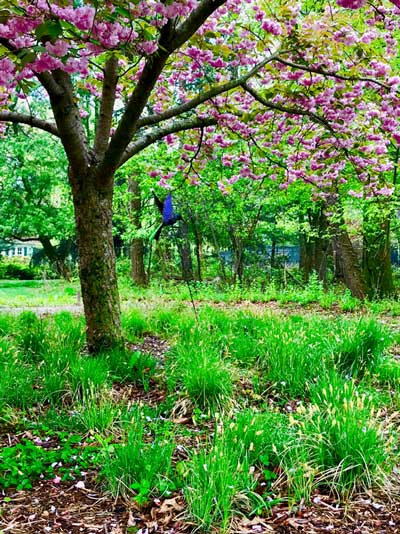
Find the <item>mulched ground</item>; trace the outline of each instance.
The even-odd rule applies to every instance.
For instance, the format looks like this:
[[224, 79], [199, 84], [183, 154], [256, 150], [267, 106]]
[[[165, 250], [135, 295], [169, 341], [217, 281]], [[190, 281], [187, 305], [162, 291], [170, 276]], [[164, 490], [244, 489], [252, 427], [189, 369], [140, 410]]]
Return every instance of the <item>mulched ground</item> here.
[[[0, 497], [0, 532], [14, 534], [43, 534], [48, 533], [71, 534], [188, 534], [195, 531], [195, 527], [186, 518], [183, 498], [179, 494], [164, 500], [155, 499], [147, 509], [140, 510], [120, 500], [113, 501], [98, 490], [91, 479], [85, 481], [85, 488], [66, 483], [56, 484], [51, 481], [41, 481], [33, 489], [16, 492], [7, 492], [6, 499]], [[329, 497], [316, 495], [311, 505], [291, 510], [284, 504], [274, 507], [270, 516], [263, 518], [234, 518], [229, 533], [243, 534], [277, 532], [282, 534], [300, 532], [311, 534], [328, 532], [361, 534], [400, 533], [400, 499], [388, 504], [369, 496], [359, 497], [346, 507], [338, 505]]]
[[[162, 500], [154, 499], [147, 508], [138, 509], [134, 504], [112, 499], [102, 491], [96, 480], [96, 473], [89, 473], [83, 480], [57, 483], [53, 480], [41, 480], [34, 485], [33, 489], [20, 491], [8, 490], [0, 494], [0, 534], [153, 534], [186, 534], [199, 532], [186, 516], [183, 495], [177, 494]], [[338, 504], [331, 496], [313, 495], [312, 504], [291, 509], [284, 503], [274, 506], [269, 517], [238, 517], [233, 520], [230, 530], [230, 534], [277, 533], [295, 533], [316, 534], [330, 532], [348, 534], [400, 534], [400, 496], [377, 495], [370, 494], [355, 497], [348, 505]], [[115, 394], [127, 396], [131, 400], [139, 400], [153, 406], [165, 400], [165, 392], [152, 388], [146, 393], [142, 388], [132, 387], [119, 391], [115, 385]], [[131, 349], [151, 353], [161, 362], [170, 345], [156, 336], [146, 336], [142, 343], [133, 345]], [[1, 445], [11, 446], [23, 438], [31, 439], [25, 432], [15, 436], [11, 428], [2, 428]], [[184, 410], [175, 416], [177, 422], [190, 425], [190, 417]]]

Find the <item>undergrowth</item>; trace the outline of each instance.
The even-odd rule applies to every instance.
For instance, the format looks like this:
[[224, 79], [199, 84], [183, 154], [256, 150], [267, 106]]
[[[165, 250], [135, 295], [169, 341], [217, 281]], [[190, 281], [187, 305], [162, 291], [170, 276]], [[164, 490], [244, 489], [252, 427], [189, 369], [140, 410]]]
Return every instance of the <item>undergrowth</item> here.
[[[135, 500], [137, 506], [147, 506], [153, 498], [164, 498], [181, 489], [186, 501], [186, 517], [200, 532], [228, 531], [234, 516], [266, 515], [279, 499], [289, 500], [290, 505], [311, 500], [314, 491], [334, 493], [340, 499], [350, 498], [352, 493], [382, 484], [397, 461], [398, 431], [389, 415], [399, 409], [400, 364], [388, 351], [396, 337], [373, 318], [332, 318], [256, 314], [198, 306], [199, 322], [187, 306], [173, 304], [169, 309], [131, 310], [122, 318], [128, 341], [125, 348], [103, 352], [95, 358], [84, 354], [84, 320], [65, 313], [40, 319], [30, 312], [18, 316], [0, 315], [0, 423], [19, 436], [28, 429], [33, 439], [24, 438], [0, 452], [0, 488], [27, 489], [40, 477], [70, 479], [88, 471], [97, 472], [97, 483], [112, 494]], [[147, 333], [167, 339], [172, 348], [165, 354], [151, 354], [139, 348]], [[142, 401], [157, 393], [157, 404], [151, 407]], [[55, 445], [42, 446], [46, 440]]]

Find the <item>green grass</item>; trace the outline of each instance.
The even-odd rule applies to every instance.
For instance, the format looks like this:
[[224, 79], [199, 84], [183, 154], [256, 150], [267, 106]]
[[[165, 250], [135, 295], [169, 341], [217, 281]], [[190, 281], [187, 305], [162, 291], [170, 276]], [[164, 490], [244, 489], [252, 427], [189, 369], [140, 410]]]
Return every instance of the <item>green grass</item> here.
[[30, 281], [16, 280], [0, 280], [0, 306], [8, 308], [13, 307], [55, 306], [68, 305], [72, 305], [77, 303], [77, 293], [80, 285], [76, 282], [67, 282], [60, 280], [51, 280], [47, 281], [37, 280]]
[[[154, 497], [161, 499], [178, 491], [185, 496], [185, 517], [198, 532], [228, 532], [232, 521], [244, 514], [268, 516], [272, 504], [282, 499], [293, 505], [311, 500], [314, 492], [334, 494], [338, 499], [350, 499], [353, 492], [382, 486], [398, 461], [398, 428], [393, 424], [399, 407], [400, 364], [389, 351], [397, 352], [398, 337], [371, 317], [325, 318], [317, 314], [287, 315], [216, 308], [210, 305], [198, 306], [199, 324], [189, 307], [175, 302], [161, 308], [158, 300], [147, 308], [140, 305], [122, 316], [128, 342], [125, 348], [107, 351], [95, 358], [84, 353], [84, 319], [65, 313], [39, 318], [29, 311], [17, 316], [0, 315], [0, 423], [7, 427], [7, 433], [19, 436], [28, 431], [33, 437], [0, 454], [0, 486], [14, 488], [30, 488], [39, 478], [70, 477], [86, 470], [97, 474], [98, 489], [135, 500], [137, 506], [148, 506]], [[171, 348], [167, 354], [152, 355], [136, 348], [147, 333], [167, 340]], [[48, 438], [56, 442], [48, 454], [38, 443]], [[54, 462], [64, 463], [59, 470]]]

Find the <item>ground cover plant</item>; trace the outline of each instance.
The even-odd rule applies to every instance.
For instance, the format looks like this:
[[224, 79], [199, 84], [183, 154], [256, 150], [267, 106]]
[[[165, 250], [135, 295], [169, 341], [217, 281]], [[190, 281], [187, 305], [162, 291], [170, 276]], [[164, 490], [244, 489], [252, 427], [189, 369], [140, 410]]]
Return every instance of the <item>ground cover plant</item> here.
[[16, 489], [27, 491], [47, 482], [52, 487], [77, 487], [94, 486], [104, 495], [111, 494], [135, 509], [144, 526], [154, 503], [167, 502], [174, 508], [180, 531], [229, 532], [241, 521], [272, 521], [280, 506], [296, 511], [299, 505], [312, 505], [315, 494], [348, 503], [356, 492], [371, 491], [378, 494], [392, 483], [398, 460], [396, 414], [400, 406], [400, 365], [390, 352], [397, 336], [375, 319], [334, 317], [329, 320], [317, 315], [284, 315], [259, 311], [219, 309], [209, 305], [198, 305], [198, 321], [190, 307], [175, 304], [162, 308], [133, 308], [122, 317], [128, 341], [124, 349], [103, 352], [97, 359], [84, 354], [84, 320], [66, 312], [40, 318], [31, 312], [0, 316], [0, 412], [1, 422], [0, 483], [3, 493], [3, 522], [11, 517]]

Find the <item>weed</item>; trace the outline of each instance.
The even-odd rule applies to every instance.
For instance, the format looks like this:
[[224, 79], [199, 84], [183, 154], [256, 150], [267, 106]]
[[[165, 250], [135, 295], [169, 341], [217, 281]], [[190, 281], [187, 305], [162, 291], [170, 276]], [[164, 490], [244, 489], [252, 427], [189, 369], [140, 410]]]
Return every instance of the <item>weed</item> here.
[[139, 310], [131, 310], [128, 314], [124, 314], [122, 318], [122, 322], [123, 328], [127, 335], [129, 340], [133, 340], [137, 338], [137, 337], [141, 337], [149, 330], [147, 321]]
[[360, 376], [367, 370], [372, 371], [382, 360], [384, 350], [391, 340], [386, 330], [374, 320], [366, 319], [362, 319], [355, 323], [351, 323], [347, 322], [339, 324], [339, 330], [336, 343], [332, 348], [334, 360], [339, 370], [343, 375]]
[[85, 392], [104, 387], [108, 379], [108, 369], [104, 361], [89, 357], [81, 358], [71, 364], [69, 380], [73, 394], [77, 395], [78, 397], [82, 398]]
[[74, 405], [75, 416], [80, 428], [87, 432], [96, 433], [103, 435], [110, 433], [115, 425], [116, 421], [120, 415], [121, 411], [120, 407], [116, 405], [106, 391], [86, 391], [81, 402]]
[[0, 451], [0, 488], [14, 487], [18, 490], [31, 488], [33, 481], [39, 478], [54, 478], [58, 473], [67, 479], [74, 474], [80, 475], [81, 471], [86, 471], [88, 467], [97, 464], [98, 453], [96, 447], [89, 447], [77, 448], [76, 445], [81, 442], [81, 438], [76, 436], [67, 436], [61, 434], [55, 438], [61, 441], [56, 448], [45, 448], [46, 443], [38, 439], [37, 443], [28, 440], [24, 440], [13, 447], [3, 447]]
[[312, 465], [318, 472], [318, 484], [328, 486], [340, 495], [350, 493], [356, 488], [370, 487], [372, 483], [378, 481], [388, 459], [388, 453], [392, 446], [392, 440], [385, 437], [378, 415], [372, 404], [372, 398], [365, 394], [360, 394], [352, 382], [345, 382], [339, 377], [334, 378], [332, 375], [315, 386], [312, 395], [313, 402], [304, 413], [304, 418], [299, 427], [300, 444], [303, 448], [310, 451]]
[[138, 415], [131, 423], [127, 431], [124, 442], [105, 446], [103, 450], [103, 466], [101, 474], [105, 479], [110, 490], [115, 495], [135, 495], [136, 502], [140, 505], [146, 503], [152, 494], [162, 496], [175, 488], [174, 484], [171, 478], [173, 473], [172, 462], [172, 454], [176, 445], [170, 439], [166, 441], [160, 433], [151, 443], [145, 439], [145, 431], [142, 417]]
[[[264, 508], [269, 507], [255, 491], [258, 482], [254, 476], [256, 464], [268, 466], [279, 465], [273, 458], [273, 448], [277, 452], [276, 444], [280, 448], [287, 438], [283, 417], [272, 412], [260, 414], [250, 411], [238, 414], [235, 420], [217, 428], [211, 445], [208, 450], [197, 450], [191, 458], [188, 483], [185, 489], [185, 495], [190, 514], [201, 530], [206, 532], [219, 524], [222, 532], [227, 532], [234, 510], [239, 511], [248, 515], [256, 509], [260, 512], [260, 503], [264, 503]], [[265, 478], [271, 480], [275, 477], [274, 472], [264, 468]], [[278, 437], [280, 433], [284, 437]]]
[[17, 337], [18, 343], [21, 349], [26, 356], [28, 360], [37, 361], [43, 354], [46, 349], [46, 327], [44, 321], [40, 319], [31, 311], [27, 311], [20, 314], [17, 321], [17, 326], [18, 332]]
[[181, 383], [189, 397], [201, 408], [221, 408], [230, 401], [232, 390], [232, 379], [228, 368], [221, 358], [220, 351], [208, 334], [196, 332], [191, 341], [178, 343], [174, 350], [169, 356], [170, 378], [170, 386], [175, 387], [176, 383]]

